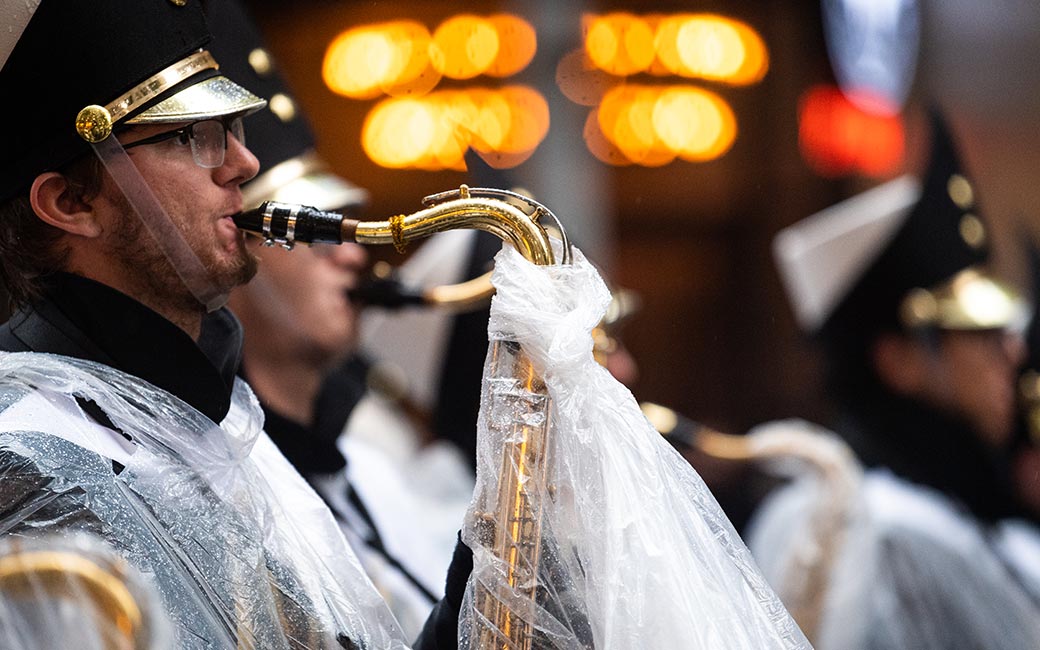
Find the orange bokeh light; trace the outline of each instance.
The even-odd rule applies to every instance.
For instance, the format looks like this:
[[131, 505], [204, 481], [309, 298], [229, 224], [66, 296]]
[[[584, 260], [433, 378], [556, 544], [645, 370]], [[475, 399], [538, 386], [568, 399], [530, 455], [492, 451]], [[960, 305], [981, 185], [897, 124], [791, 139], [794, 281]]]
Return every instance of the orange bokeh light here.
[[735, 115], [730, 107], [721, 97], [702, 89], [689, 86], [673, 86], [661, 92], [655, 104], [654, 127], [658, 137], [682, 159], [696, 162], [716, 159], [729, 150], [735, 140], [737, 131]]
[[747, 24], [720, 15], [683, 13], [674, 15], [652, 14], [642, 17], [627, 13], [613, 13], [605, 15], [588, 15], [583, 18], [585, 52], [596, 67], [616, 76], [626, 76], [641, 72], [662, 76], [667, 74], [706, 79], [736, 85], [744, 85], [759, 82], [768, 70], [768, 52], [760, 35]]
[[429, 74], [428, 45], [431, 36], [424, 26], [414, 21], [396, 21], [353, 28], [338, 35], [329, 46], [324, 57], [322, 73], [325, 83], [333, 92], [356, 99], [370, 99], [384, 92], [397, 95], [400, 88], [415, 85], [417, 80], [425, 76], [427, 86]]
[[596, 110], [591, 110], [588, 115], [583, 130], [583, 136], [588, 149], [596, 158], [605, 163], [614, 166], [624, 166], [631, 165], [632, 161], [604, 134], [600, 125], [600, 112]]
[[392, 43], [379, 29], [371, 27], [363, 27], [346, 31], [335, 39], [328, 48], [324, 59], [322, 72], [325, 83], [333, 92], [356, 99], [366, 99], [380, 95], [380, 84], [384, 83], [394, 66], [395, 56]]
[[391, 78], [386, 79], [381, 85], [381, 90], [389, 96], [422, 95], [433, 89], [442, 77], [432, 65], [429, 56], [431, 36], [425, 26], [413, 21], [398, 21], [386, 25], [385, 32], [387, 36], [394, 45], [399, 61]]
[[444, 76], [455, 79], [470, 79], [487, 71], [497, 57], [499, 49], [499, 35], [494, 25], [486, 19], [470, 14], [462, 14], [451, 18], [441, 23], [434, 32], [429, 54], [434, 67]]
[[630, 75], [647, 70], [654, 59], [654, 33], [646, 21], [630, 13], [613, 13], [602, 16], [585, 16], [583, 20], [585, 24], [585, 50], [592, 62], [599, 68], [611, 74], [622, 76]]
[[599, 104], [607, 91], [617, 84], [617, 79], [596, 67], [590, 59], [584, 49], [575, 49], [564, 55], [557, 65], [556, 74], [557, 85], [565, 96], [574, 103], [584, 106], [595, 106]]
[[729, 22], [713, 17], [697, 17], [686, 19], [676, 34], [678, 55], [683, 69], [693, 76], [711, 79], [727, 79], [738, 71], [743, 64], [745, 56], [745, 48], [738, 32]]
[[497, 32], [499, 45], [497, 55], [485, 72], [490, 76], [501, 78], [510, 76], [521, 72], [531, 61], [535, 55], [537, 48], [536, 32], [529, 22], [517, 16], [509, 14], [497, 14], [488, 17], [487, 21]]
[[479, 88], [435, 92], [421, 98], [388, 99], [376, 105], [366, 118], [362, 133], [362, 145], [371, 160], [384, 167], [433, 170], [446, 169], [465, 169], [464, 154], [471, 146], [492, 165], [503, 168], [518, 165], [529, 157], [547, 134], [549, 123], [548, 104], [538, 92], [525, 86], [508, 86], [500, 89]]
[[391, 168], [405, 168], [413, 166], [428, 156], [437, 135], [437, 117], [429, 104], [421, 99], [401, 99], [394, 98], [384, 100], [375, 106], [366, 118], [362, 130], [362, 146], [369, 158], [381, 166]]
[[[705, 90], [688, 86], [654, 86], [622, 85], [608, 92], [596, 112], [597, 129], [593, 130], [586, 124], [585, 135], [591, 151], [601, 160], [615, 165], [618, 151], [627, 161], [646, 166], [664, 165], [678, 157], [689, 161], [702, 162], [720, 157], [732, 146], [737, 134], [736, 120], [732, 110], [722, 98]], [[604, 147], [599, 135], [614, 148]]]
[[497, 91], [510, 108], [510, 119], [508, 131], [497, 149], [504, 153], [515, 154], [532, 151], [547, 135], [550, 122], [550, 117], [548, 104], [542, 95], [530, 87], [519, 85], [505, 86]]

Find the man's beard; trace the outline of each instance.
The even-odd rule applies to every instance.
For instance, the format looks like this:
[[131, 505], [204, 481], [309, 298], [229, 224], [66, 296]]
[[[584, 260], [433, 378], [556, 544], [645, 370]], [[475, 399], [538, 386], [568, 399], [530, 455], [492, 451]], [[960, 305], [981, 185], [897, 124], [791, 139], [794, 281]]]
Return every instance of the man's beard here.
[[[127, 272], [127, 282], [140, 294], [132, 297], [147, 303], [160, 303], [179, 310], [198, 310], [202, 304], [201, 297], [192, 292], [178, 273], [172, 261], [163, 251], [170, 244], [157, 241], [125, 196], [118, 192], [113, 199], [120, 217], [113, 230], [105, 239], [106, 253]], [[211, 242], [202, 240], [203, 236], [174, 222], [174, 226], [185, 240], [195, 258], [205, 271], [205, 288], [209, 294], [226, 297], [234, 287], [247, 283], [257, 273], [257, 258], [242, 245], [239, 255], [217, 259]]]

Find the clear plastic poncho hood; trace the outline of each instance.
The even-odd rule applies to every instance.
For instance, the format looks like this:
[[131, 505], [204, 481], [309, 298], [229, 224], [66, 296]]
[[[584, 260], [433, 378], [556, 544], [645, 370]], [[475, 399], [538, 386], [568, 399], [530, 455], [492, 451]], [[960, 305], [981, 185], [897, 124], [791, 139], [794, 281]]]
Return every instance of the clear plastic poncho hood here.
[[490, 340], [517, 342], [542, 378], [552, 401], [546, 483], [525, 481], [529, 500], [539, 503], [541, 559], [535, 597], [516, 587], [510, 567], [496, 557], [487, 540], [485, 518], [495, 511], [499, 483], [518, 468], [502, 460], [501, 447], [511, 443], [509, 418], [530, 423], [541, 417], [529, 407], [534, 399], [507, 377], [495, 376], [489, 351], [479, 423], [477, 489], [462, 537], [474, 552], [474, 566], [460, 623], [460, 648], [474, 648], [483, 632], [497, 624], [479, 604], [478, 591], [489, 590], [522, 614], [533, 629], [531, 647], [559, 649], [642, 650], [649, 648], [735, 649], [754, 650], [809, 648], [806, 640], [757, 569], [749, 553], [700, 477], [647, 422], [629, 391], [593, 360], [591, 332], [604, 313], [611, 296], [596, 271], [577, 250], [573, 265], [534, 266], [505, 246], [497, 257], [493, 279], [497, 292], [491, 307]]
[[[98, 364], [38, 353], [0, 353], [0, 533], [19, 535], [88, 531], [98, 535], [152, 582], [172, 623], [177, 648], [220, 648], [295, 649], [341, 648], [390, 649], [407, 647], [387, 607], [364, 574], [323, 503], [261, 432], [262, 413], [249, 387], [237, 380], [230, 413], [219, 426], [173, 396], [133, 377]], [[76, 398], [92, 401], [133, 443], [100, 426], [84, 412]]]

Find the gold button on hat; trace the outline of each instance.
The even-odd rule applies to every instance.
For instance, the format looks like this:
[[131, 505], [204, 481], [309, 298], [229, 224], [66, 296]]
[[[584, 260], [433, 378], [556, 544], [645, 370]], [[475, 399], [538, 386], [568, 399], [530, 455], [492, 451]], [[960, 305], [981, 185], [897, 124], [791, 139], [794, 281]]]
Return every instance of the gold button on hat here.
[[974, 191], [970, 182], [962, 174], [952, 174], [949, 178], [947, 184], [947, 191], [950, 198], [957, 206], [963, 210], [971, 209], [974, 205]]

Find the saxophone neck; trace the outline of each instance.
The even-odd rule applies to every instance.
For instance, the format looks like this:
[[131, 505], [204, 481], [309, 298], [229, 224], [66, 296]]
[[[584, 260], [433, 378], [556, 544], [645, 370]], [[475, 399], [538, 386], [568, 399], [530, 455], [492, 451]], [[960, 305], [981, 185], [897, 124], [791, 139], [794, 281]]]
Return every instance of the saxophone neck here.
[[369, 245], [391, 244], [402, 251], [409, 242], [427, 237], [438, 232], [456, 229], [479, 229], [492, 233], [512, 245], [530, 262], [540, 265], [550, 265], [556, 262], [549, 235], [540, 222], [544, 218], [549, 218], [555, 223], [564, 245], [563, 263], [570, 263], [570, 245], [558, 220], [547, 208], [528, 198], [512, 192], [492, 189], [471, 189], [463, 185], [460, 189], [424, 198], [425, 208], [409, 215], [399, 215], [384, 221], [360, 221], [349, 219], [338, 213], [322, 211], [312, 207], [267, 201], [255, 209], [234, 216], [236, 227], [263, 238], [267, 245], [280, 244], [290, 249], [296, 242], [335, 244], [350, 242]]

